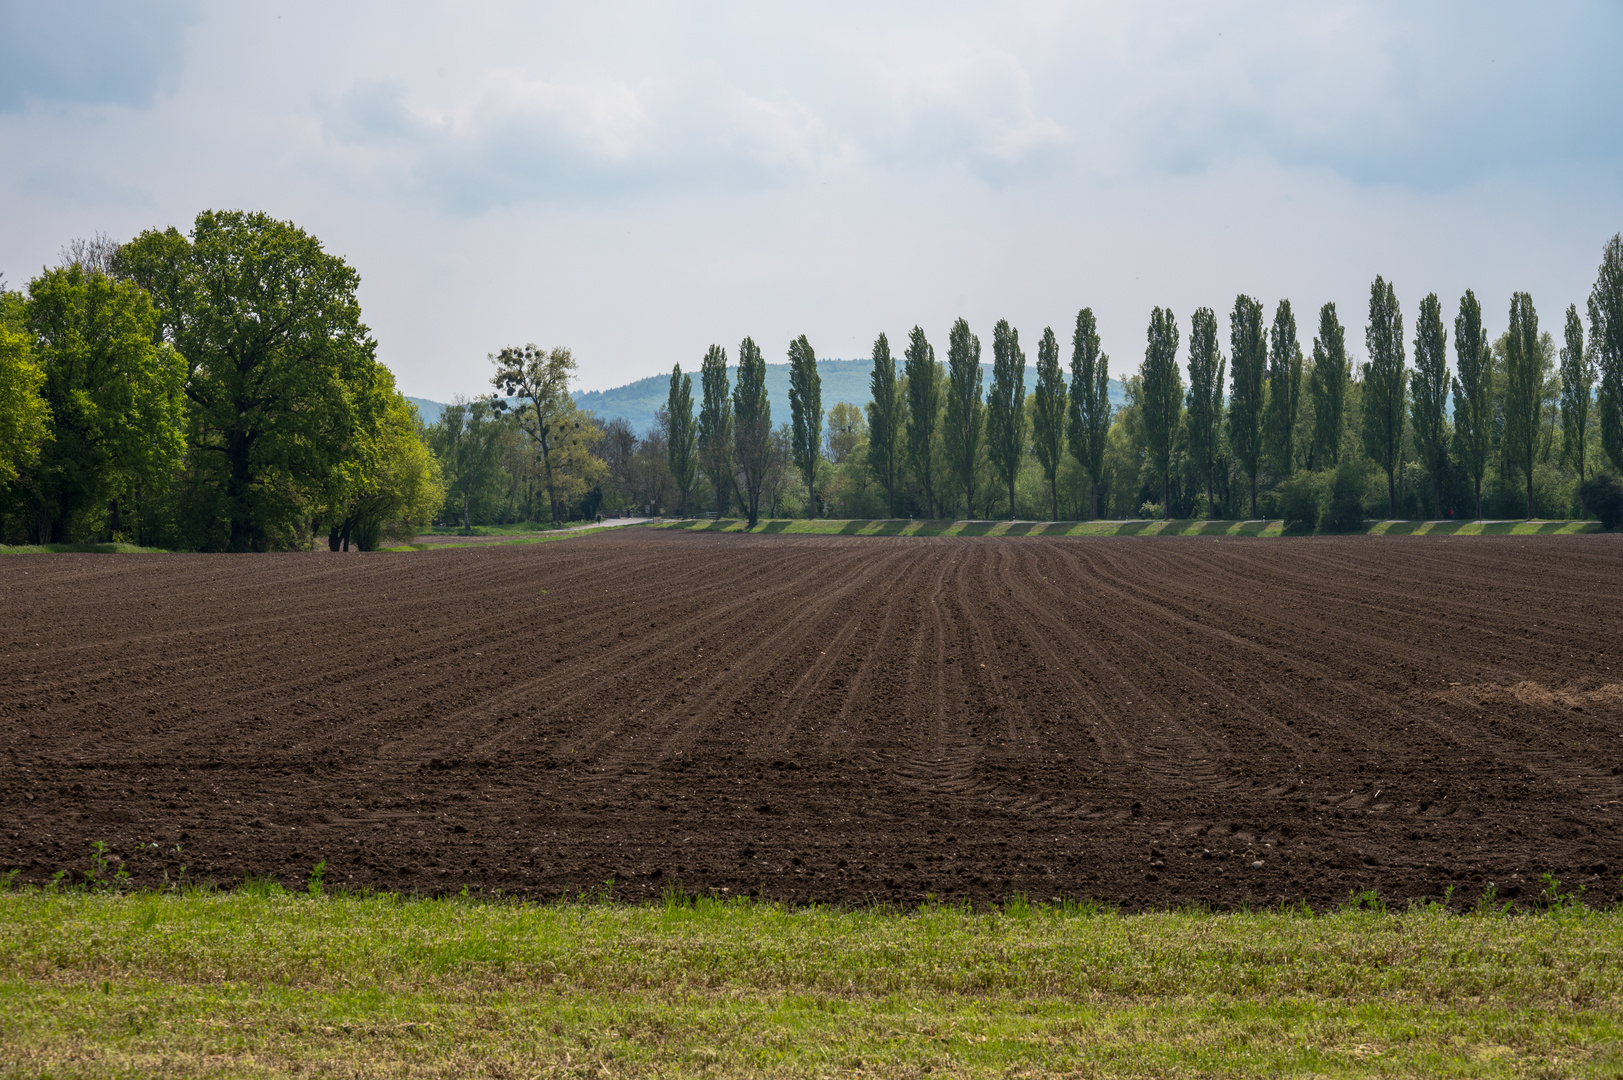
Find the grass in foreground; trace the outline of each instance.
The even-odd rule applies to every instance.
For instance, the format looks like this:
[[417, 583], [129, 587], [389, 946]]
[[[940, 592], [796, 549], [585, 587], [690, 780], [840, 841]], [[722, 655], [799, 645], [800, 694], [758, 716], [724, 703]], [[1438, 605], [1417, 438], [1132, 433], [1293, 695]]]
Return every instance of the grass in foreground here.
[[[1063, 535], [1068, 536], [1151, 536], [1156, 535], [1277, 537], [1285, 534], [1282, 520], [1108, 520], [1081, 522], [983, 521], [954, 521], [906, 519], [762, 519], [754, 531], [767, 534], [961, 536]], [[1340, 535], [1533, 535], [1566, 534], [1602, 531], [1598, 521], [1554, 520], [1550, 521], [1370, 521], [1360, 532]], [[743, 519], [687, 519], [669, 522], [657, 527], [696, 531], [749, 532]]]
[[109, 895], [26, 890], [0, 894], [0, 1074], [325, 1075], [989, 1075], [1066, 1073], [1084, 1076], [1622, 1076], [1623, 916], [1574, 908], [1538, 915], [1456, 916], [1438, 907], [1386, 912], [1117, 915], [1074, 905], [1030, 908], [1018, 901], [993, 914], [934, 906], [915, 912], [809, 910], [704, 898], [637, 907], [598, 903], [534, 905], [279, 893]]

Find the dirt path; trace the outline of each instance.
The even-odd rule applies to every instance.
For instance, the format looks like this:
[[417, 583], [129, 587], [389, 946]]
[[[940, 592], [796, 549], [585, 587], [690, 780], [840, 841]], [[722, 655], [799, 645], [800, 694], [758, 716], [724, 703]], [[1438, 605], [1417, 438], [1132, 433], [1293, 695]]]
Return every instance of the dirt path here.
[[612, 876], [617, 896], [652, 896], [671, 883], [802, 900], [1091, 896], [1131, 905], [1339, 900], [1366, 887], [1393, 899], [1476, 894], [1491, 880], [1505, 897], [1532, 900], [1544, 871], [1615, 900], [1623, 867], [1623, 540], [1615, 536], [1294, 540], [761, 537], [629, 530], [574, 541], [329, 560], [313, 556], [60, 556], [7, 560], [0, 568], [0, 746], [0, 866], [35, 882], [87, 863], [89, 840], [106, 840], [143, 882], [168, 869], [224, 882], [252, 872], [295, 882], [323, 858], [331, 881], [428, 892], [471, 886], [542, 897], [596, 887]]

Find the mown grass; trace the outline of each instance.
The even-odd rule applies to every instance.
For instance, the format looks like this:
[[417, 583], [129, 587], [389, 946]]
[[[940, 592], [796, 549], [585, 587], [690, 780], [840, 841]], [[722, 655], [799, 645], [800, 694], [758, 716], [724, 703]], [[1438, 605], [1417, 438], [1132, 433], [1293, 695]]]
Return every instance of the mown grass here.
[[222, 1075], [769, 1075], [1394, 1076], [1619, 1076], [1623, 1067], [1623, 916], [1573, 907], [1538, 915], [1459, 916], [1434, 906], [1405, 911], [1114, 914], [1086, 906], [1007, 904], [1001, 912], [930, 906], [917, 911], [794, 909], [741, 900], [678, 898], [650, 907], [581, 902], [544, 905], [253, 892], [125, 895], [24, 890], [0, 895], [0, 1073]]
[[[886, 519], [771, 519], [759, 521], [754, 532], [770, 534], [949, 536], [1063, 535], [1068, 536], [1151, 536], [1155, 535], [1276, 537], [1286, 535], [1282, 520], [1117, 520], [1078, 522], [994, 521], [954, 521]], [[1359, 533], [1366, 535], [1529, 535], [1566, 534], [1602, 531], [1600, 524], [1592, 521], [1560, 520], [1552, 521], [1369, 521]], [[656, 527], [701, 531], [735, 532], [749, 531], [745, 520], [724, 518], [675, 520]]]
[[98, 543], [89, 542], [39, 545], [0, 545], [0, 555], [17, 554], [49, 554], [72, 553], [118, 554], [170, 554], [167, 549], [144, 547], [126, 543]]

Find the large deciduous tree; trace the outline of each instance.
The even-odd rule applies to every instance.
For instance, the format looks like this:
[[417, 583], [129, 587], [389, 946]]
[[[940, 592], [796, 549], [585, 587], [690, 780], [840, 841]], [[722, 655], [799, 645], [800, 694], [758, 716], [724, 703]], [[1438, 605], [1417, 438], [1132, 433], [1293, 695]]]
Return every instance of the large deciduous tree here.
[[29, 284], [25, 321], [45, 380], [40, 392], [51, 417], [39, 458], [30, 471], [29, 493], [40, 543], [80, 539], [107, 521], [111, 533], [125, 532], [121, 502], [170, 479], [184, 451], [182, 391], [186, 364], [168, 343], [157, 343], [159, 316], [147, 293], [137, 286], [76, 264], [44, 273]]
[[482, 399], [471, 402], [459, 399], [446, 407], [435, 424], [428, 431], [429, 445], [438, 457], [450, 497], [460, 503], [460, 514], [464, 529], [471, 528], [470, 507], [474, 493], [489, 483], [498, 471], [502, 423], [496, 419], [491, 400]]
[[678, 496], [678, 515], [686, 515], [689, 495], [697, 472], [697, 433], [691, 375], [682, 372], [680, 364], [675, 364], [671, 372], [667, 406], [667, 462]]
[[750, 529], [758, 524], [761, 495], [774, 467], [775, 452], [769, 400], [765, 383], [766, 369], [764, 358], [755, 342], [747, 336], [740, 344], [737, 371], [737, 384], [733, 392], [733, 412], [736, 422], [735, 453]]
[[[46, 375], [33, 358], [29, 335], [21, 328], [21, 303], [18, 303], [18, 325], [13, 326], [4, 311], [0, 311], [0, 490], [13, 484], [35, 464], [49, 429], [50, 410], [40, 392]], [[9, 294], [2, 294], [0, 303], [5, 303]]]
[[1265, 370], [1267, 355], [1262, 306], [1257, 300], [1242, 294], [1237, 296], [1230, 316], [1231, 328], [1230, 368], [1232, 384], [1229, 399], [1229, 444], [1250, 482], [1250, 516], [1254, 519], [1257, 513], [1257, 480], [1263, 448], [1262, 428], [1265, 402]]
[[1434, 517], [1441, 518], [1441, 479], [1447, 467], [1449, 452], [1445, 414], [1450, 386], [1450, 378], [1446, 361], [1447, 336], [1442, 319], [1439, 298], [1432, 292], [1421, 301], [1416, 320], [1414, 344], [1414, 367], [1410, 377], [1410, 399], [1411, 421], [1416, 450], [1427, 470], [1431, 485]]
[[1533, 470], [1537, 455], [1545, 377], [1544, 353], [1539, 338], [1537, 314], [1529, 293], [1517, 292], [1512, 297], [1505, 348], [1506, 390], [1504, 397], [1504, 426], [1503, 439], [1506, 461], [1524, 471], [1527, 519], [1533, 518]]
[[1063, 458], [1067, 408], [1066, 389], [1057, 339], [1051, 327], [1045, 327], [1039, 343], [1036, 384], [1033, 395], [1032, 416], [1033, 451], [1041, 467], [1050, 490], [1052, 520], [1058, 521], [1057, 494], [1057, 474]]
[[1480, 304], [1469, 288], [1461, 298], [1454, 325], [1457, 373], [1452, 382], [1454, 401], [1454, 452], [1462, 467], [1473, 481], [1477, 520], [1482, 518], [1482, 484], [1491, 453], [1494, 420], [1493, 367], [1491, 346], [1483, 329]]
[[1265, 427], [1269, 453], [1276, 475], [1282, 478], [1290, 476], [1295, 468], [1296, 421], [1299, 409], [1303, 360], [1296, 323], [1290, 301], [1285, 298], [1278, 303], [1269, 336], [1269, 367]]
[[[567, 347], [544, 349], [532, 344], [508, 346], [489, 357], [495, 368], [490, 382], [503, 394], [518, 400], [512, 407], [519, 428], [529, 438], [539, 464], [551, 522], [567, 520], [571, 503], [583, 496], [604, 471], [603, 463], [590, 452], [602, 433], [590, 416], [579, 409], [569, 391], [569, 382], [578, 365]], [[498, 398], [497, 408], [505, 408], [506, 402]]]
[[1587, 304], [1590, 323], [1590, 346], [1595, 352], [1599, 367], [1600, 385], [1597, 400], [1602, 445], [1615, 468], [1623, 472], [1623, 234], [1616, 234], [1605, 246], [1601, 263]]
[[[161, 333], [185, 361], [193, 465], [207, 484], [218, 490], [223, 545], [232, 550], [260, 550], [299, 543], [309, 501], [336, 482], [348, 456], [376, 437], [388, 400], [380, 391], [374, 343], [360, 317], [357, 272], [297, 226], [262, 213], [205, 211], [197, 216], [189, 238], [174, 230], [144, 232], [120, 250], [116, 266], [152, 294], [160, 311]], [[215, 537], [205, 534], [202, 546], [213, 546]]]
[[390, 376], [386, 390], [389, 396], [375, 444], [366, 458], [366, 468], [354, 472], [336, 491], [328, 512], [330, 549], [347, 549], [352, 539], [362, 551], [375, 550], [382, 539], [414, 540], [420, 529], [430, 524], [436, 511], [443, 505], [446, 491], [440, 462], [425, 444], [421, 422], [415, 407], [395, 390]]
[[1108, 391], [1108, 356], [1102, 352], [1094, 315], [1090, 307], [1079, 310], [1073, 335], [1073, 353], [1071, 358], [1067, 429], [1070, 451], [1090, 480], [1090, 517], [1099, 517], [1099, 490], [1104, 470], [1104, 456], [1112, 415]]
[[1313, 341], [1313, 367], [1310, 379], [1310, 390], [1314, 406], [1313, 454], [1316, 463], [1339, 464], [1344, 423], [1346, 392], [1349, 376], [1344, 329], [1339, 321], [1334, 303], [1327, 303], [1321, 306], [1319, 317], [1319, 330]]
[[1393, 287], [1378, 275], [1371, 287], [1366, 343], [1369, 359], [1362, 384], [1362, 441], [1366, 454], [1385, 471], [1388, 479], [1389, 517], [1395, 517], [1395, 475], [1401, 450], [1405, 417], [1406, 384], [1402, 318]]
[[934, 517], [936, 512], [934, 459], [938, 426], [941, 412], [943, 374], [933, 349], [921, 327], [916, 326], [911, 330], [905, 356], [906, 399], [907, 405], [906, 428], [907, 455], [924, 498], [926, 517]]
[[1019, 344], [1018, 331], [1001, 318], [994, 327], [992, 384], [986, 402], [986, 431], [989, 456], [994, 470], [1007, 487], [1010, 519], [1015, 518], [1015, 485], [1025, 450], [1025, 400], [1024, 381], [1025, 355]]
[[734, 452], [734, 411], [729, 395], [726, 351], [722, 346], [711, 344], [701, 364], [701, 382], [702, 402], [696, 431], [698, 454], [701, 466], [714, 491], [717, 518], [724, 517], [734, 481], [732, 467]]
[[1177, 362], [1180, 333], [1173, 312], [1158, 306], [1153, 309], [1147, 332], [1147, 345], [1141, 369], [1142, 404], [1146, 444], [1151, 466], [1163, 479], [1162, 513], [1164, 518], [1171, 517], [1170, 490], [1171, 461], [1181, 419], [1183, 388]]
[[980, 366], [981, 346], [978, 336], [971, 333], [966, 320], [960, 318], [955, 321], [949, 336], [948, 374], [943, 435], [946, 453], [959, 488], [965, 493], [966, 518], [974, 519], [974, 497], [983, 430], [982, 374]]
[[789, 344], [789, 401], [791, 412], [792, 446], [794, 462], [807, 488], [810, 516], [818, 517], [817, 467], [821, 457], [823, 413], [821, 403], [821, 382], [815, 354], [804, 334]]
[[903, 448], [903, 429], [906, 413], [906, 402], [897, 377], [895, 361], [885, 334], [880, 332], [874, 343], [872, 351], [872, 370], [870, 378], [870, 401], [867, 407], [869, 438], [867, 464], [871, 473], [886, 492], [889, 517], [894, 518], [896, 513], [896, 493], [900, 478], [900, 460]]
[[1200, 474], [1206, 491], [1208, 517], [1214, 517], [1213, 476], [1220, 432], [1225, 361], [1218, 343], [1218, 327], [1214, 310], [1202, 306], [1193, 316], [1189, 341], [1187, 419], [1189, 454]]

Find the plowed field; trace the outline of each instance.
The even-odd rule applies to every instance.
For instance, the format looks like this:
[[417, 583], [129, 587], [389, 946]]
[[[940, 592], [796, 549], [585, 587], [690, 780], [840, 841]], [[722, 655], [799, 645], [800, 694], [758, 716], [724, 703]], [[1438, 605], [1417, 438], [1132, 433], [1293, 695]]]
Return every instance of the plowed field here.
[[1296, 540], [754, 537], [631, 530], [550, 544], [370, 555], [12, 557], [0, 565], [1, 866], [36, 882], [87, 866], [89, 841], [104, 840], [142, 884], [180, 872], [222, 883], [257, 874], [296, 884], [321, 859], [329, 882], [433, 893], [469, 888], [539, 897], [596, 889], [612, 877], [615, 896], [648, 897], [671, 885], [803, 901], [1093, 897], [1134, 906], [1338, 901], [1369, 887], [1391, 900], [1476, 894], [1491, 880], [1503, 897], [1533, 902], [1545, 871], [1599, 899], [1616, 899], [1623, 866], [1623, 537]]

